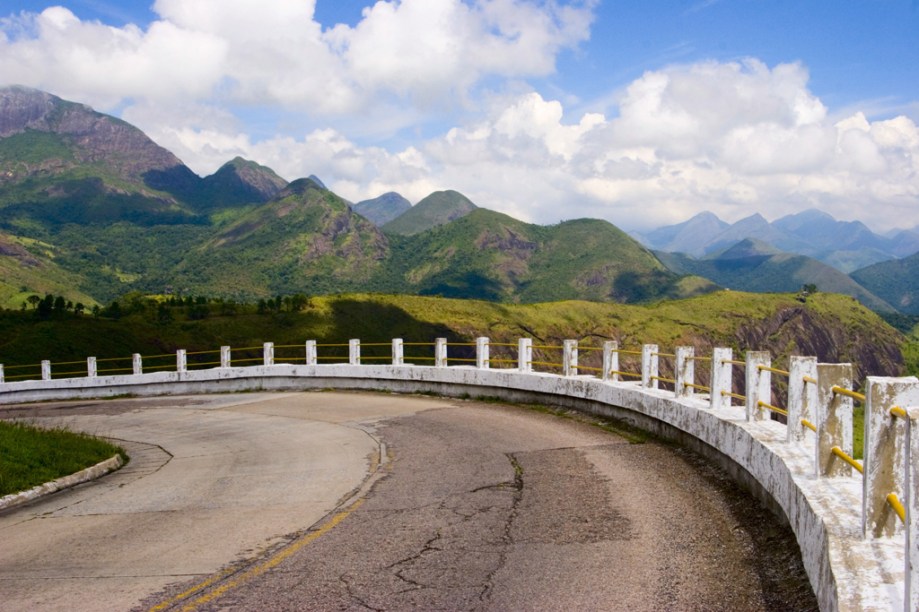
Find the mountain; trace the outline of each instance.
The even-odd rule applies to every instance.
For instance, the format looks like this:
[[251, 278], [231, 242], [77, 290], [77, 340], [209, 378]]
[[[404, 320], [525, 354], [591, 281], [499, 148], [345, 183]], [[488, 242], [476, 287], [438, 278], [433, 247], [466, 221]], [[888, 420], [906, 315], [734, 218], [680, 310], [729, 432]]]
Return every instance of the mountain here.
[[176, 196], [193, 193], [200, 179], [170, 152], [157, 145], [138, 129], [122, 121], [40, 91], [19, 87], [0, 88], [0, 223], [13, 227], [29, 223], [28, 219], [57, 224], [70, 222], [87, 223], [129, 219], [137, 224], [195, 222], [196, 212]]
[[911, 256], [896, 260], [881, 262], [853, 272], [850, 276], [865, 287], [884, 299], [904, 313], [919, 315], [919, 251]]
[[163, 284], [171, 282], [178, 288], [213, 295], [223, 295], [243, 299], [280, 293], [298, 293], [311, 294], [366, 288], [366, 283], [381, 267], [389, 252], [388, 240], [370, 221], [352, 211], [347, 202], [311, 179], [299, 179], [286, 186], [275, 198], [245, 214], [221, 229], [191, 252], [175, 268], [162, 277]]
[[201, 208], [214, 209], [266, 202], [278, 195], [287, 185], [287, 181], [281, 178], [271, 169], [240, 157], [236, 157], [222, 166], [217, 172], [203, 179], [200, 191]]
[[632, 302], [671, 295], [685, 295], [706, 290], [705, 284], [681, 284], [678, 276], [671, 273], [647, 250], [612, 224], [599, 220], [581, 219], [546, 227], [524, 223], [506, 215], [485, 209], [477, 209], [460, 218], [427, 231], [401, 238], [393, 237], [394, 261], [411, 293], [517, 302], [531, 302], [572, 299], [610, 300]]
[[725, 231], [730, 226], [711, 212], [701, 212], [684, 223], [662, 227], [643, 236], [645, 244], [652, 245], [655, 249], [668, 252], [677, 252], [700, 256], [704, 254], [704, 250], [699, 246], [708, 244]]
[[838, 293], [852, 296], [874, 311], [891, 312], [895, 310], [891, 305], [838, 270], [809, 257], [781, 252], [765, 242], [746, 238], [721, 253], [702, 259], [696, 259], [683, 254], [667, 253], [656, 253], [662, 262], [672, 271], [678, 274], [692, 274], [704, 277], [726, 288], [743, 291], [780, 293], [797, 292], [806, 284], [816, 285], [819, 291]]
[[455, 191], [449, 190], [435, 192], [425, 198], [396, 218], [382, 226], [383, 231], [390, 234], [411, 235], [442, 225], [471, 213], [478, 207], [463, 195]]
[[399, 194], [394, 192], [389, 192], [375, 198], [355, 203], [352, 207], [354, 211], [368, 219], [378, 226], [381, 226], [395, 219], [412, 208], [411, 203], [405, 198]]
[[919, 250], [919, 233], [904, 231], [895, 236], [880, 236], [858, 221], [847, 222], [838, 221], [828, 214], [814, 208], [783, 217], [771, 223], [757, 213], [730, 225], [726, 224], [711, 213], [702, 213], [681, 224], [662, 227], [640, 236], [644, 244], [658, 251], [677, 252], [699, 257], [711, 255], [747, 238], [763, 241], [782, 251], [811, 257], [847, 273], [870, 264], [903, 256]]

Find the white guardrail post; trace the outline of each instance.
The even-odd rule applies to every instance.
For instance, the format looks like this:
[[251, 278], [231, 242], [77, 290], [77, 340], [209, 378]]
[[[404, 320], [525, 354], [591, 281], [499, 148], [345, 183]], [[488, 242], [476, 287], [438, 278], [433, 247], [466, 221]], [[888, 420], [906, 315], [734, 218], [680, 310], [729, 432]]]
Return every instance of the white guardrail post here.
[[788, 414], [786, 438], [786, 442], [804, 442], [809, 429], [804, 425], [804, 421], [816, 427], [818, 398], [818, 392], [816, 384], [807, 380], [817, 380], [817, 357], [790, 356], [789, 361], [789, 375], [787, 408]]
[[[908, 439], [910, 423], [905, 408], [919, 405], [919, 381], [915, 377], [897, 378], [868, 376], [866, 384], [863, 501], [862, 524], [863, 534], [874, 538], [904, 533], [906, 527], [892, 509], [886, 497], [892, 493], [902, 502], [908, 498], [910, 476]], [[900, 407], [899, 416], [890, 411], [895, 407]]]
[[349, 365], [360, 365], [361, 358], [360, 343], [360, 339], [349, 339]]
[[263, 366], [270, 366], [274, 365], [274, 344], [271, 342], [265, 342], [263, 345]]
[[659, 375], [659, 370], [658, 345], [654, 344], [644, 344], [642, 348], [641, 375], [642, 387], [657, 389], [659, 381], [656, 379]]
[[448, 363], [447, 340], [446, 338], [435, 338], [435, 367], [447, 367]]
[[905, 569], [906, 573], [905, 586], [905, 608], [906, 612], [919, 610], [919, 432], [913, 426], [919, 418], [919, 407], [912, 406], [907, 409], [907, 429], [906, 456], [905, 461], [906, 467], [904, 477], [907, 481], [906, 489], [907, 493], [907, 499], [902, 501], [906, 509], [906, 516], [907, 527], [905, 539]]
[[676, 347], [675, 356], [675, 388], [674, 390], [676, 397], [691, 399], [694, 395], [694, 388], [691, 386], [695, 384], [694, 373], [694, 348], [686, 346]]
[[3, 364], [0, 364], [0, 384], [3, 384], [5, 381], [4, 369]]
[[187, 355], [185, 349], [178, 349], [176, 353], [176, 372], [183, 373], [187, 371]]
[[231, 346], [221, 346], [220, 351], [220, 368], [229, 368], [231, 365]]
[[50, 360], [42, 360], [41, 363], [41, 380], [46, 381], [51, 380], [51, 364]]
[[392, 366], [399, 366], [404, 365], [404, 352], [403, 339], [399, 338], [394, 338], [392, 341]]
[[747, 351], [746, 356], [745, 376], [746, 386], [746, 401], [745, 405], [747, 421], [758, 421], [766, 418], [766, 410], [760, 406], [759, 402], [771, 403], [771, 372], [760, 367], [771, 367], [771, 353], [764, 351]]
[[563, 340], [563, 375], [566, 377], [577, 376], [578, 372], [578, 340]]
[[317, 365], [318, 358], [317, 351], [317, 342], [314, 340], [307, 340], [305, 344], [305, 364], [308, 366], [313, 366]]
[[143, 365], [142, 356], [138, 353], [134, 353], [132, 356], [132, 371], [133, 375], [141, 375], [143, 372]]
[[476, 340], [476, 367], [479, 369], [487, 369], [490, 367], [489, 344], [489, 338], [485, 337], [478, 337]]
[[533, 352], [532, 345], [532, 339], [528, 338], [520, 338], [518, 341], [518, 370], [522, 373], [528, 373], [532, 371], [532, 356]]
[[87, 357], [87, 378], [96, 378], [98, 370], [97, 367], [97, 361], [96, 357]]
[[710, 409], [714, 410], [730, 407], [732, 398], [729, 394], [733, 392], [733, 349], [717, 347], [713, 349], [711, 361], [710, 390]]
[[619, 381], [619, 363], [618, 342], [614, 341], [605, 341], [603, 345], [602, 371], [602, 380], [615, 382]]
[[853, 451], [853, 401], [850, 397], [832, 392], [834, 386], [848, 389], [852, 389], [854, 368], [851, 364], [817, 364], [818, 394], [816, 475], [820, 477], [851, 476], [852, 468], [848, 463], [835, 455], [832, 449], [837, 446], [850, 456]]

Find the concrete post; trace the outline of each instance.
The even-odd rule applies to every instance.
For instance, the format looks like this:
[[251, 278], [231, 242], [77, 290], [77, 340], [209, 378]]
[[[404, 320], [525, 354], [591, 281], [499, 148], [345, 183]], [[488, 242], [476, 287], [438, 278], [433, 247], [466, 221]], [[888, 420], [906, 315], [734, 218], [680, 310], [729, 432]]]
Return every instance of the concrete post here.
[[179, 349], [176, 354], [177, 372], [183, 373], [187, 371], [187, 355], [185, 349]]
[[786, 442], [804, 442], [808, 429], [801, 422], [806, 421], [816, 426], [818, 394], [817, 385], [811, 382], [806, 382], [805, 378], [817, 380], [817, 357], [791, 356], [789, 360], [788, 412], [787, 435]]
[[658, 349], [658, 345], [647, 344], [642, 346], [642, 364], [641, 368], [642, 380], [642, 387], [657, 389], [659, 381], [655, 378], [659, 376]]
[[231, 346], [221, 346], [220, 351], [220, 368], [227, 368], [231, 367]]
[[919, 408], [911, 407], [907, 411], [908, 415], [907, 424], [907, 453], [905, 460], [908, 480], [907, 491], [907, 499], [901, 500], [906, 509], [907, 525], [905, 540], [906, 553], [905, 558], [905, 609], [910, 611], [919, 610], [919, 432], [914, 426], [919, 418]]
[[97, 365], [97, 361], [96, 357], [87, 357], [87, 378], [96, 378], [98, 372]]
[[852, 467], [833, 453], [832, 449], [837, 446], [843, 451], [851, 455], [853, 448], [853, 398], [832, 392], [834, 385], [848, 390], [852, 388], [854, 367], [850, 364], [818, 364], [817, 369], [818, 375], [817, 456], [817, 477], [852, 476]]
[[675, 396], [681, 398], [687, 398], [691, 399], [694, 395], [694, 389], [691, 385], [695, 384], [694, 373], [694, 347], [677, 347], [675, 353]]
[[5, 381], [5, 376], [4, 371], [3, 364], [0, 364], [0, 384], [3, 384]]
[[360, 365], [360, 339], [349, 339], [349, 365]]
[[403, 339], [399, 338], [394, 338], [392, 341], [392, 365], [397, 366], [404, 365], [404, 352]]
[[578, 375], [578, 344], [577, 340], [563, 340], [563, 375], [567, 377]]
[[435, 367], [447, 367], [448, 363], [447, 342], [447, 338], [436, 338], [435, 343]]
[[522, 373], [528, 373], [532, 371], [532, 339], [528, 338], [520, 338], [518, 341], [518, 370]]
[[42, 360], [41, 363], [41, 377], [43, 381], [51, 380], [51, 364], [49, 360]]
[[305, 344], [305, 364], [308, 366], [313, 366], [317, 365], [318, 358], [317, 351], [317, 344], [315, 340], [307, 340]]
[[894, 493], [902, 502], [909, 494], [909, 472], [907, 436], [908, 419], [891, 415], [890, 409], [896, 406], [903, 408], [919, 405], [919, 380], [914, 377], [900, 378], [868, 376], [867, 380], [865, 409], [863, 502], [862, 523], [863, 534], [875, 538], [903, 533], [905, 527], [887, 502], [887, 494]]
[[476, 340], [476, 367], [479, 369], [488, 369], [490, 365], [489, 346], [489, 338], [485, 337], [478, 337]]
[[602, 380], [615, 382], [619, 381], [619, 363], [618, 342], [614, 341], [604, 341], [603, 348]]
[[140, 375], [143, 373], [142, 356], [136, 353], [132, 355], [132, 370], [134, 375]]
[[767, 410], [759, 406], [758, 402], [771, 403], [771, 372], [761, 369], [760, 367], [771, 367], [771, 353], [764, 351], [749, 351], [746, 355], [745, 379], [746, 383], [746, 421], [759, 421], [767, 418]]
[[731, 407], [732, 399], [729, 394], [733, 392], [733, 351], [729, 348], [718, 347], [713, 349], [711, 361], [710, 391], [710, 409], [714, 410]]
[[270, 366], [274, 365], [274, 344], [271, 342], [264, 342], [263, 345], [263, 366]]

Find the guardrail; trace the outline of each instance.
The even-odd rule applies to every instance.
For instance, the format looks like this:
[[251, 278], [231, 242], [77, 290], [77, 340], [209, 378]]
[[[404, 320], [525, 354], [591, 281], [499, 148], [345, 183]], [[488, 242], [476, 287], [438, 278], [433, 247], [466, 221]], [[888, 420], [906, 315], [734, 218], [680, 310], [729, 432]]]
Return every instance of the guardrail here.
[[[0, 363], [0, 403], [38, 397], [57, 383], [66, 382], [71, 390], [98, 385], [117, 387], [124, 378], [139, 382], [174, 372], [176, 383], [189, 373], [230, 372], [240, 377], [255, 367], [265, 376], [276, 364], [276, 349], [285, 363], [303, 364], [308, 370], [292, 370], [291, 376], [319, 376], [322, 368], [385, 365], [393, 369], [374, 376], [398, 378], [395, 368], [409, 368], [406, 372], [465, 370], [538, 376], [578, 382], [589, 380], [612, 387], [634, 390], [654, 398], [668, 397], [677, 402], [666, 405], [692, 409], [669, 423], [706, 441], [732, 439], [706, 434], [706, 428], [725, 423], [744, 423], [791, 472], [808, 472], [792, 474], [799, 492], [809, 490], [808, 482], [840, 483], [823, 489], [845, 493], [856, 483], [861, 493], [861, 525], [841, 525], [842, 531], [856, 529], [883, 577], [883, 588], [865, 586], [873, 578], [805, 565], [823, 607], [860, 610], [866, 601], [919, 611], [919, 435], [912, 430], [919, 413], [919, 378], [867, 377], [863, 393], [855, 392], [852, 364], [820, 364], [815, 357], [790, 357], [787, 371], [772, 366], [770, 353], [750, 350], [742, 360], [734, 359], [731, 348], [715, 348], [710, 356], [695, 356], [693, 347], [677, 347], [673, 353], [662, 353], [656, 345], [643, 345], [640, 350], [624, 350], [611, 340], [600, 346], [580, 346], [576, 340], [566, 340], [560, 345], [536, 345], [526, 337], [515, 343], [491, 343], [487, 337], [470, 342], [405, 342], [397, 338], [388, 343], [365, 343], [353, 338], [348, 343], [320, 344], [311, 339], [302, 345], [275, 346], [271, 343], [240, 349], [223, 346], [219, 350], [107, 359], [87, 358], [86, 362], [51, 362], [6, 368]], [[853, 405], [857, 400], [865, 409], [863, 462], [853, 456]], [[841, 543], [824, 534], [830, 541], [822, 542], [831, 565]], [[743, 367], [743, 393], [734, 392], [734, 368]], [[707, 364], [708, 385], [697, 383], [696, 363]], [[668, 417], [659, 410], [644, 409], [653, 418], [668, 422]], [[600, 395], [593, 389], [566, 393], [588, 397]], [[705, 422], [704, 426], [686, 425], [685, 415]], [[796, 532], [803, 551], [807, 537], [819, 537]], [[856, 584], [833, 584], [843, 574]], [[480, 379], [464, 377], [462, 385], [478, 384]], [[662, 358], [673, 377], [661, 374]], [[508, 385], [523, 388], [518, 379], [508, 379]], [[727, 456], [737, 458], [731, 449], [720, 448]], [[765, 489], [775, 495], [777, 488], [766, 484]], [[784, 407], [774, 398], [787, 396]], [[781, 379], [783, 385], [773, 385], [773, 376]], [[826, 521], [838, 520], [837, 516], [823, 516]], [[754, 477], [768, 481], [769, 473]], [[852, 592], [873, 588], [875, 593]], [[406, 346], [414, 353], [406, 358]], [[777, 441], [773, 433], [784, 431]], [[797, 521], [788, 516], [794, 530]]]

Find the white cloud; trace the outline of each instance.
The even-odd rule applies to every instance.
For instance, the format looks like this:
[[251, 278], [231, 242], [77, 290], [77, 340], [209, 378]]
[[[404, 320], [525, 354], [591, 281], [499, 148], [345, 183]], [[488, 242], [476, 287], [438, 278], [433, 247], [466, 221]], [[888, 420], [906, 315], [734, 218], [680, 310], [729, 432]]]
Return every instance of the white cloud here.
[[[581, 216], [605, 218], [630, 229], [678, 222], [707, 209], [731, 221], [758, 211], [772, 218], [815, 205], [840, 218], [860, 218], [880, 229], [919, 224], [919, 129], [911, 113], [873, 122], [855, 107], [833, 115], [808, 88], [808, 72], [800, 62], [768, 66], [755, 58], [734, 62], [707, 61], [649, 71], [625, 87], [600, 112], [576, 114], [566, 106], [567, 96], [541, 94], [527, 80], [552, 75], [559, 54], [589, 38], [595, 0], [403, 0], [379, 1], [366, 9], [357, 25], [325, 29], [314, 19], [315, 2], [296, 0], [157, 0], [152, 9], [159, 18], [144, 29], [129, 25], [118, 29], [82, 19], [61, 7], [0, 19], [0, 82], [30, 85], [107, 110], [116, 109], [203, 175], [237, 155], [257, 160], [289, 179], [315, 174], [346, 198], [357, 201], [394, 189], [415, 202], [436, 189], [459, 189], [479, 204], [543, 224]], [[441, 132], [430, 137], [433, 126], [446, 122]], [[406, 128], [418, 128], [414, 141]]]

